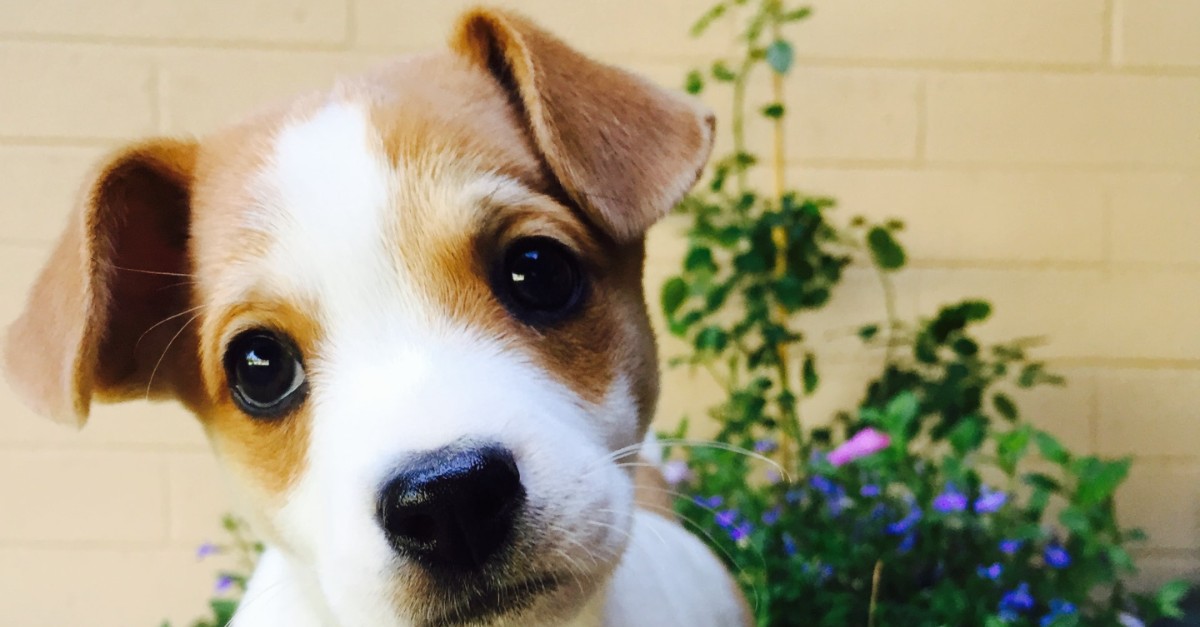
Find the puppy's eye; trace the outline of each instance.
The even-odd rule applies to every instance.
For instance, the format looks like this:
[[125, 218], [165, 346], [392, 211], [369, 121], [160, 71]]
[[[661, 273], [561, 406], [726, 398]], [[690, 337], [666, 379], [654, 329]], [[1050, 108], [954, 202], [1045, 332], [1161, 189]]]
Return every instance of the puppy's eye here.
[[574, 254], [561, 243], [546, 237], [530, 237], [517, 240], [506, 250], [497, 279], [496, 293], [517, 317], [529, 324], [550, 323], [572, 313], [581, 302], [584, 289], [584, 275]]
[[250, 330], [237, 335], [228, 345], [224, 359], [225, 370], [234, 401], [245, 413], [258, 418], [279, 418], [302, 401], [307, 388], [304, 370], [293, 343], [286, 338], [264, 330]]

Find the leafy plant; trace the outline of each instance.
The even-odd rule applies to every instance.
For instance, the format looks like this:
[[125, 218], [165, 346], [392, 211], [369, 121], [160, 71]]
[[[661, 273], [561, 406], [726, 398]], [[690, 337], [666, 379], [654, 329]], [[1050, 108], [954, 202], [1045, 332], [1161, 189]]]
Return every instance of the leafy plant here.
[[[690, 219], [687, 251], [680, 273], [663, 284], [660, 303], [672, 333], [691, 342], [690, 353], [672, 362], [706, 371], [725, 390], [724, 400], [710, 410], [719, 447], [693, 446], [677, 451], [670, 474], [682, 495], [676, 509], [729, 562], [763, 626], [987, 625], [1091, 626], [1140, 624], [1136, 618], [1175, 615], [1184, 584], [1172, 583], [1152, 598], [1130, 595], [1121, 579], [1135, 570], [1127, 547], [1142, 535], [1117, 525], [1112, 496], [1129, 472], [1130, 462], [1079, 455], [1023, 419], [1011, 390], [1064, 382], [1028, 354], [1034, 343], [1026, 339], [986, 346], [975, 331], [992, 313], [989, 302], [971, 299], [943, 307], [932, 317], [909, 323], [898, 319], [892, 276], [908, 263], [899, 221], [833, 220], [834, 201], [786, 188], [783, 80], [793, 66], [793, 49], [785, 32], [811, 13], [778, 0], [725, 0], [712, 7], [692, 28], [697, 36], [724, 19], [737, 23], [739, 53], [687, 74], [685, 89], [695, 94], [717, 86], [729, 88], [733, 152], [715, 160], [705, 181], [678, 208]], [[869, 382], [857, 407], [821, 424], [804, 424], [801, 409], [821, 383], [817, 355], [798, 322], [833, 299], [847, 267], [856, 262], [875, 271], [884, 295], [883, 321], [856, 330], [867, 350], [882, 352], [883, 370]], [[746, 126], [749, 114], [764, 117], [772, 130], [767, 162], [748, 148]], [[768, 101], [749, 103], [749, 88], [758, 78], [770, 83]], [[766, 193], [751, 183], [768, 177], [774, 186]]]

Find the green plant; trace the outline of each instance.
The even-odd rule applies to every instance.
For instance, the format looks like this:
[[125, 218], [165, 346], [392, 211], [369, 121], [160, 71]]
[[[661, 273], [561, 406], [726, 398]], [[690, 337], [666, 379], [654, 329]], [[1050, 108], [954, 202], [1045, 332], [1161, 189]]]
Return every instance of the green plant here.
[[[671, 473], [682, 495], [676, 508], [730, 564], [763, 626], [930, 625], [1128, 625], [1137, 619], [1176, 614], [1183, 583], [1170, 584], [1152, 598], [1129, 594], [1121, 579], [1135, 569], [1126, 547], [1142, 535], [1117, 525], [1112, 499], [1131, 462], [1073, 454], [1052, 436], [1024, 421], [1010, 390], [1064, 382], [1029, 356], [1031, 341], [984, 345], [974, 330], [991, 315], [990, 303], [973, 299], [944, 307], [930, 318], [907, 324], [897, 316], [892, 275], [907, 265], [898, 222], [832, 221], [833, 201], [789, 190], [786, 185], [783, 81], [794, 61], [786, 31], [811, 13], [778, 0], [725, 0], [711, 8], [692, 29], [696, 36], [723, 19], [737, 23], [738, 55], [687, 74], [686, 89], [697, 94], [715, 84], [730, 88], [733, 153], [715, 160], [708, 176], [679, 208], [689, 219], [689, 247], [680, 273], [663, 284], [660, 302], [672, 333], [691, 342], [690, 354], [672, 361], [707, 372], [725, 391], [724, 400], [710, 410], [721, 446], [681, 448]], [[884, 295], [883, 321], [856, 330], [868, 349], [882, 354], [883, 370], [870, 381], [858, 406], [821, 425], [803, 422], [804, 400], [821, 385], [817, 355], [798, 323], [832, 299], [847, 267], [856, 262], [874, 270]], [[748, 115], [763, 116], [772, 129], [767, 162], [749, 149], [746, 128]], [[766, 102], [749, 103], [750, 86], [759, 79], [769, 82], [771, 95]], [[751, 182], [770, 178], [772, 190], [764, 193]], [[687, 421], [666, 442], [681, 442]]]

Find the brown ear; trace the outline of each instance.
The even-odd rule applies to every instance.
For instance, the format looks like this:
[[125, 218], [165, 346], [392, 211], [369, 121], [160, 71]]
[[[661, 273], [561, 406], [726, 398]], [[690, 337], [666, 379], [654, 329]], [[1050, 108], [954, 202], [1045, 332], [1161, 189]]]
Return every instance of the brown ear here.
[[10, 382], [32, 408], [61, 422], [83, 425], [94, 394], [109, 400], [177, 392], [178, 367], [188, 362], [179, 354], [194, 350], [194, 339], [180, 336], [187, 315], [155, 325], [188, 309], [190, 264], [187, 252], [190, 217], [190, 192], [197, 145], [191, 142], [157, 140], [128, 148], [107, 160], [87, 185], [67, 227], [33, 287], [23, 312], [8, 330], [3, 359]]
[[711, 151], [714, 117], [699, 104], [619, 69], [592, 61], [522, 17], [502, 11], [475, 9], [462, 17], [451, 42], [454, 50], [486, 69], [510, 92], [541, 155], [570, 198], [617, 241], [629, 241], [642, 236], [647, 228], [668, 212], [694, 184]]

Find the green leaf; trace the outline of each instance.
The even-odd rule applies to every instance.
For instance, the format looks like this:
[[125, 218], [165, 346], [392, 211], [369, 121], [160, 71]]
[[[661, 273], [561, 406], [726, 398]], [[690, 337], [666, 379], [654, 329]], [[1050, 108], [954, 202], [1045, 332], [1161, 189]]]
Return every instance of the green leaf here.
[[770, 44], [767, 48], [765, 54], [767, 62], [775, 72], [781, 75], [787, 74], [792, 66], [794, 57], [794, 52], [790, 43], [784, 40], [778, 39]]
[[1059, 464], [1065, 464], [1069, 462], [1071, 457], [1069, 453], [1058, 440], [1048, 433], [1043, 431], [1037, 431], [1034, 435], [1034, 441], [1043, 457], [1049, 461]]
[[690, 30], [691, 37], [696, 37], [700, 35], [714, 22], [725, 14], [727, 7], [726, 3], [721, 3], [712, 7], [701, 16], [693, 25]]
[[867, 241], [876, 264], [883, 270], [895, 270], [900, 268], [905, 264], [906, 258], [904, 250], [893, 237], [890, 231], [881, 227], [874, 227], [868, 232]]
[[1002, 393], [996, 393], [993, 397], [993, 404], [997, 412], [1006, 419], [1010, 421], [1015, 421], [1019, 414], [1018, 410], [1014, 402], [1006, 395]]
[[1062, 385], [1066, 382], [1063, 377], [1046, 371], [1043, 363], [1032, 363], [1026, 365], [1022, 370], [1018, 378], [1017, 384], [1021, 387], [1028, 388], [1043, 384], [1054, 385]]
[[767, 118], [776, 119], [782, 118], [785, 113], [785, 106], [782, 104], [777, 102], [764, 106], [760, 112]]
[[214, 613], [216, 625], [227, 625], [232, 619], [236, 612], [238, 604], [237, 600], [227, 599], [211, 599], [210, 605]]
[[860, 327], [856, 334], [864, 341], [869, 341], [877, 335], [879, 330], [879, 325], [872, 324]]
[[711, 249], [703, 246], [696, 246], [689, 249], [683, 265], [686, 271], [693, 272], [706, 272], [711, 273], [716, 272], [717, 268]]
[[1059, 517], [1059, 520], [1065, 528], [1077, 535], [1086, 535], [1090, 530], [1090, 525], [1086, 511], [1073, 506], [1063, 510]]
[[808, 353], [805, 357], [802, 369], [803, 387], [805, 394], [812, 394], [817, 388], [819, 384], [819, 375], [817, 372], [815, 364], [815, 357], [812, 353]]
[[1075, 497], [1076, 502], [1082, 507], [1092, 507], [1100, 505], [1112, 497], [1118, 487], [1126, 479], [1133, 460], [1127, 457], [1117, 461], [1106, 462], [1091, 458], [1085, 458], [1096, 462], [1088, 465], [1087, 469], [1080, 474], [1078, 486]]
[[1038, 472], [1028, 473], [1023, 477], [1023, 481], [1027, 484], [1037, 489], [1049, 492], [1061, 492], [1062, 486], [1060, 482], [1047, 474]]
[[1156, 596], [1156, 604], [1158, 609], [1164, 616], [1172, 618], [1183, 618], [1183, 613], [1179, 606], [1180, 603], [1188, 593], [1190, 585], [1185, 581], [1179, 580], [1175, 580], [1163, 585], [1158, 592]]
[[955, 353], [963, 357], [970, 357], [975, 356], [978, 352], [979, 348], [977, 343], [969, 338], [961, 337], [955, 340], [951, 346]]
[[735, 80], [737, 76], [723, 61], [717, 61], [712, 66], [711, 72], [713, 77], [720, 82], [731, 82]]
[[808, 7], [801, 8], [786, 12], [781, 15], [779, 19], [781, 23], [803, 20], [809, 17], [812, 13], [812, 9]]
[[987, 424], [981, 416], [972, 415], [964, 418], [952, 429], [948, 437], [952, 446], [959, 455], [965, 455], [979, 448], [982, 444], [987, 434]]
[[968, 300], [958, 304], [966, 320], [973, 322], [980, 322], [985, 320], [991, 315], [991, 306], [988, 302], [979, 300]]
[[701, 93], [704, 87], [704, 79], [702, 74], [697, 70], [692, 70], [687, 75], [685, 82], [685, 89], [687, 93], [695, 95]]
[[672, 277], [663, 286], [661, 296], [661, 302], [664, 312], [669, 316], [673, 316], [679, 309], [688, 296], [688, 287], [686, 282], [680, 277]]
[[1028, 507], [1035, 518], [1040, 518], [1042, 514], [1048, 505], [1050, 497], [1050, 491], [1042, 488], [1035, 488], [1030, 496], [1028, 503]]
[[889, 401], [884, 411], [883, 426], [893, 437], [905, 437], [910, 424], [917, 418], [920, 410], [920, 404], [915, 394], [910, 391], [905, 391], [898, 394]]
[[1116, 546], [1109, 546], [1106, 551], [1109, 560], [1117, 570], [1127, 572], [1132, 572], [1135, 568], [1133, 560], [1129, 553], [1123, 548]]
[[719, 352], [723, 351], [727, 345], [728, 341], [728, 334], [721, 328], [714, 326], [709, 326], [702, 329], [695, 337], [694, 344], [697, 350]]
[[1025, 455], [1031, 436], [1031, 431], [1026, 425], [998, 435], [996, 444], [998, 460], [1001, 467], [1007, 474], [1011, 475], [1015, 473], [1017, 465]]

